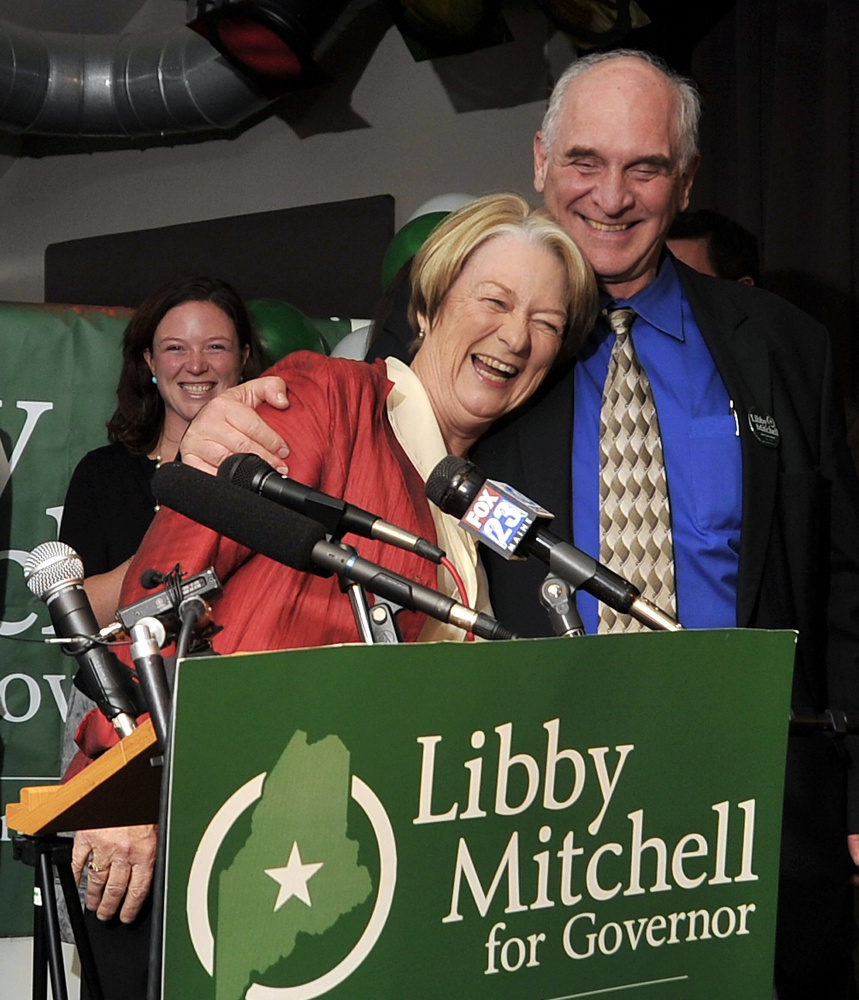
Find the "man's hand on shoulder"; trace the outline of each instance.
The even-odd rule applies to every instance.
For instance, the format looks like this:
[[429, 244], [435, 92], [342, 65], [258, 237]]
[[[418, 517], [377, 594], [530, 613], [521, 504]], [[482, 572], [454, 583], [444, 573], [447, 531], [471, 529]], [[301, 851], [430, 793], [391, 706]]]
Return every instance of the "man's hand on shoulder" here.
[[289, 454], [289, 448], [283, 440], [255, 411], [264, 402], [280, 410], [289, 406], [284, 380], [276, 376], [266, 376], [230, 388], [207, 404], [191, 422], [181, 442], [180, 449], [183, 462], [210, 474], [215, 474], [224, 458], [237, 453], [254, 453], [283, 474], [288, 472], [285, 461]]

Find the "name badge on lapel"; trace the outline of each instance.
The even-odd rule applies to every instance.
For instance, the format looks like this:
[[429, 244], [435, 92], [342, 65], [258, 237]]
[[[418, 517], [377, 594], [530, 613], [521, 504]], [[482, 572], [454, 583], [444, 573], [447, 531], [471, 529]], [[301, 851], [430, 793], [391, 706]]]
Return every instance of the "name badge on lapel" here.
[[775, 449], [779, 447], [780, 434], [774, 418], [759, 408], [753, 406], [748, 413], [748, 419], [751, 431], [757, 440], [766, 447]]

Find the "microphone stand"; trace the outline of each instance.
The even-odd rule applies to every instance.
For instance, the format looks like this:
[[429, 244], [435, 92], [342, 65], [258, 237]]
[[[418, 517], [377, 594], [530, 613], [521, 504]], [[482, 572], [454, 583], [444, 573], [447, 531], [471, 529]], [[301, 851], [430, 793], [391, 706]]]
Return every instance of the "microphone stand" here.
[[577, 637], [585, 635], [583, 623], [575, 602], [576, 587], [567, 580], [550, 572], [540, 585], [539, 598], [548, 614], [553, 631], [556, 636]]
[[374, 641], [378, 644], [398, 644], [403, 642], [402, 635], [396, 616], [402, 607], [385, 598], [377, 597], [375, 602], [370, 611], [370, 618]]
[[846, 711], [842, 709], [827, 708], [820, 713], [811, 708], [797, 707], [790, 709], [789, 718], [789, 735], [794, 736], [804, 736], [821, 732], [831, 737], [843, 737], [859, 733], [859, 713]]
[[[152, 899], [147, 987], [147, 1000], [161, 1000], [161, 996], [166, 868], [167, 843], [166, 836], [169, 808], [169, 784], [168, 779], [172, 753], [171, 744], [166, 742], [160, 759], [163, 768], [159, 806], [156, 845], [156, 855], [151, 887], [151, 899]], [[153, 765], [160, 758], [154, 758]]]
[[166, 834], [169, 805], [169, 790], [167, 778], [170, 762], [170, 694], [160, 646], [165, 636], [164, 626], [155, 618], [144, 618], [134, 624], [129, 631], [132, 640], [131, 653], [162, 753], [151, 762], [162, 766], [162, 777], [159, 804], [156, 856], [151, 886], [151, 929], [147, 986], [147, 1000], [160, 1000], [164, 917], [166, 859]]
[[[166, 833], [169, 814], [170, 792], [166, 777], [170, 772], [172, 754], [170, 693], [163, 662], [156, 644], [153, 659], [158, 659], [153, 672], [157, 677], [157, 683], [148, 685], [154, 696], [149, 708], [162, 750], [163, 775], [159, 805], [157, 847], [151, 890], [152, 909], [147, 1000], [161, 1000], [167, 848]], [[198, 593], [182, 600], [177, 610], [181, 625], [176, 644], [176, 663], [187, 654], [196, 625], [208, 612], [208, 606]], [[139, 671], [142, 663], [145, 672], [151, 665], [144, 658], [133, 660]], [[160, 722], [155, 721], [157, 711]], [[164, 628], [156, 621], [162, 632]]]
[[[395, 615], [402, 607], [378, 596], [371, 610], [368, 603], [365, 590], [360, 583], [340, 577], [340, 590], [348, 595], [361, 641], [366, 644], [397, 644], [402, 642], [402, 635]], [[357, 555], [357, 550], [350, 546], [343, 544], [335, 535], [329, 539], [351, 555]]]
[[168, 737], [170, 710], [170, 692], [160, 648], [165, 642], [166, 634], [163, 624], [156, 618], [149, 617], [141, 619], [130, 627], [129, 634], [132, 641], [130, 650], [142, 691], [146, 708], [151, 716], [161, 752], [165, 752]]

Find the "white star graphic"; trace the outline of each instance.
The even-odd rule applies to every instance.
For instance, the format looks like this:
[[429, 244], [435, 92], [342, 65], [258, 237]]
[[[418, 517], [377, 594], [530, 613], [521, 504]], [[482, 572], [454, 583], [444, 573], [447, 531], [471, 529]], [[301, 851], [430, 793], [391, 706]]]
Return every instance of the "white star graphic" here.
[[307, 884], [310, 878], [323, 866], [323, 862], [303, 864], [297, 842], [293, 842], [288, 862], [285, 867], [266, 869], [265, 873], [281, 885], [274, 907], [274, 912], [280, 909], [291, 897], [295, 896], [308, 906], [312, 906], [311, 900]]

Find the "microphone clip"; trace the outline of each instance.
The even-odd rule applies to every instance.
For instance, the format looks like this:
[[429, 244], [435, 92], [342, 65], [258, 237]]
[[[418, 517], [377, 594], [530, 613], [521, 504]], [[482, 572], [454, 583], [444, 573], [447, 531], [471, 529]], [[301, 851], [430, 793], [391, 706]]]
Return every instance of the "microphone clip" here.
[[[340, 589], [349, 599], [356, 625], [362, 642], [369, 644], [398, 644], [402, 642], [402, 634], [395, 615], [404, 608], [383, 597], [376, 596], [374, 604], [370, 606], [363, 585], [342, 575], [339, 580]], [[358, 557], [357, 550], [335, 539], [328, 539], [351, 555]]]
[[[208, 596], [217, 596], [221, 591], [221, 585], [213, 567], [185, 579], [178, 562], [169, 573], [163, 575], [151, 570], [144, 571], [140, 581], [145, 587], [148, 581], [161, 581], [162, 587], [154, 593], [118, 610], [115, 616], [123, 631], [130, 636], [135, 625], [145, 619], [157, 618], [164, 626], [167, 641], [172, 640], [178, 634], [182, 624], [184, 607], [191, 601], [201, 600]], [[209, 638], [221, 629], [206, 615], [200, 618], [195, 638], [207, 644]]]
[[562, 577], [550, 572], [541, 583], [539, 594], [540, 602], [547, 611], [553, 631], [556, 636], [579, 637], [585, 634], [583, 623], [575, 602], [575, 587]]

